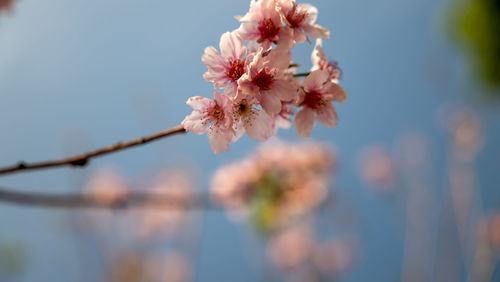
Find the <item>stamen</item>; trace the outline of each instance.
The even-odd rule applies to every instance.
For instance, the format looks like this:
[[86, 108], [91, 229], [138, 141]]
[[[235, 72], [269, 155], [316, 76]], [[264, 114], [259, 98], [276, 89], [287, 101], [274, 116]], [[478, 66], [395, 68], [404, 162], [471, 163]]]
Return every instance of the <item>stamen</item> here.
[[258, 28], [259, 31], [261, 36], [260, 40], [262, 41], [266, 40], [270, 41], [274, 41], [274, 38], [279, 34], [280, 28], [279, 26], [276, 26], [270, 18], [269, 18], [260, 22]]
[[245, 59], [241, 60], [235, 60], [231, 62], [230, 63], [230, 67], [226, 74], [230, 79], [233, 82], [237, 81], [244, 73], [245, 71]]
[[273, 75], [266, 71], [267, 70], [263, 70], [258, 73], [257, 74], [254, 79], [254, 83], [258, 86], [260, 90], [267, 90], [271, 89], [271, 86], [274, 80]]

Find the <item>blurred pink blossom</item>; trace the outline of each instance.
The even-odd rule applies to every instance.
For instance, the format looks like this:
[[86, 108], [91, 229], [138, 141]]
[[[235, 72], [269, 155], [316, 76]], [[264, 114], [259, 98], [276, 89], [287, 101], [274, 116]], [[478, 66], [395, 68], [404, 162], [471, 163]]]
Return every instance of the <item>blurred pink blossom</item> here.
[[0, 0], [0, 13], [5, 12], [11, 12], [13, 10], [14, 2], [17, 0]]
[[354, 260], [354, 252], [353, 247], [351, 243], [345, 240], [328, 240], [330, 241], [323, 242], [316, 245], [314, 256], [314, 262], [320, 272], [324, 275], [331, 276], [335, 276], [347, 270], [352, 264]]
[[383, 147], [371, 145], [365, 148], [360, 152], [358, 161], [360, 173], [363, 180], [373, 187], [377, 192], [386, 192], [394, 188], [397, 173], [395, 165], [392, 158], [387, 150]]
[[[188, 216], [188, 205], [194, 200], [194, 188], [190, 179], [190, 175], [185, 172], [179, 171], [165, 171], [158, 176], [153, 185], [148, 191], [151, 195], [150, 200], [152, 204], [152, 208], [137, 211], [137, 216], [135, 220], [137, 226], [135, 229], [140, 238], [150, 238], [153, 236], [175, 235], [186, 221]], [[157, 204], [154, 200], [161, 196], [174, 198], [175, 201]]]
[[215, 173], [212, 179], [211, 192], [212, 196], [215, 201], [228, 209], [229, 214], [235, 213], [239, 216], [248, 214], [251, 210], [251, 206], [258, 200], [265, 200], [273, 211], [270, 223], [277, 226], [284, 224], [291, 218], [308, 213], [322, 201], [327, 193], [330, 175], [335, 163], [335, 152], [330, 147], [320, 143], [311, 142], [302, 144], [273, 143], [261, 147], [248, 158], [222, 167]]
[[295, 226], [297, 227], [288, 228], [274, 236], [270, 240], [268, 244], [268, 255], [273, 264], [284, 270], [291, 270], [300, 266], [310, 259], [314, 248], [314, 242], [313, 233], [310, 228], [303, 226]]
[[128, 183], [126, 181], [118, 172], [113, 169], [107, 168], [109, 169], [103, 169], [96, 172], [91, 176], [88, 182], [84, 191], [85, 195], [100, 203], [105, 204], [111, 204], [125, 197], [129, 191]]

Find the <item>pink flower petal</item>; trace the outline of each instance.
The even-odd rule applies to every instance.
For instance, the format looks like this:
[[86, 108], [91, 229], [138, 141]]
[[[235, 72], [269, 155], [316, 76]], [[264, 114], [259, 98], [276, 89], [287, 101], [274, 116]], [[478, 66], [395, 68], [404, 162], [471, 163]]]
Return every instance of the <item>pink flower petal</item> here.
[[260, 33], [257, 28], [253, 23], [243, 22], [237, 30], [236, 32], [241, 36], [242, 40], [247, 41], [255, 41], [260, 37]]
[[312, 72], [311, 72], [304, 80], [303, 86], [307, 93], [308, 92], [313, 91], [317, 91], [322, 88], [324, 83], [329, 79], [329, 75], [327, 71], [325, 70], [316, 70]]
[[246, 48], [243, 44], [241, 39], [236, 32], [225, 32], [221, 37], [220, 44], [220, 48], [222, 56], [223, 57], [230, 60], [238, 60], [242, 58], [242, 57], [246, 55]]
[[279, 45], [279, 46], [273, 49], [272, 50], [266, 57], [262, 58], [263, 67], [273, 68], [277, 69], [281, 71], [288, 69], [288, 67], [292, 58], [292, 54], [291, 53], [287, 47], [282, 45]]
[[263, 111], [255, 111], [251, 120], [250, 118], [246, 124], [245, 122], [245, 129], [249, 137], [252, 139], [263, 142], [270, 138], [273, 134], [273, 122], [272, 118]]
[[208, 129], [208, 125], [207, 124], [203, 122], [205, 117], [203, 113], [195, 110], [190, 115], [186, 116], [182, 123], [182, 125], [185, 129], [187, 131], [192, 132], [196, 134], [201, 134], [205, 133]]
[[313, 38], [324, 38], [329, 39], [330, 37], [330, 30], [325, 28], [318, 25], [306, 25], [302, 27], [304, 28], [303, 29], [307, 34]]
[[282, 46], [288, 50], [293, 48], [295, 43], [294, 40], [294, 30], [286, 26], [285, 27], [281, 27], [280, 30], [278, 37], [279, 37], [278, 42], [278, 46]]
[[231, 141], [234, 142], [235, 142], [242, 137], [245, 132], [244, 124], [243, 124], [242, 120], [239, 120], [241, 121], [234, 125], [234, 129], [233, 127], [235, 133], [234, 134]]
[[336, 127], [337, 125], [338, 120], [338, 116], [334, 107], [332, 104], [327, 104], [323, 107], [322, 107], [316, 111], [317, 115], [317, 120], [324, 125], [328, 127]]
[[228, 137], [223, 131], [219, 130], [214, 126], [212, 125], [208, 130], [207, 135], [208, 139], [213, 151], [215, 154], [219, 154], [223, 152], [224, 150], [229, 151], [229, 147], [228, 144], [231, 139], [228, 139]]
[[199, 110], [206, 108], [212, 105], [213, 105], [213, 101], [205, 97], [198, 96], [194, 96], [189, 98], [186, 103], [188, 105], [194, 109]]
[[306, 107], [304, 107], [296, 116], [294, 121], [295, 125], [295, 127], [299, 135], [303, 137], [309, 137], [311, 133], [314, 126], [314, 111]]
[[274, 95], [284, 101], [292, 101], [296, 100], [298, 91], [298, 86], [293, 83], [293, 81], [289, 81], [284, 79], [282, 79], [274, 81], [272, 89], [269, 90], [269, 92], [273, 92], [273, 96]]
[[260, 95], [257, 97], [262, 107], [269, 115], [273, 115], [279, 113], [281, 110], [281, 102], [279, 98], [275, 95], [274, 96], [275, 93], [268, 91], [261, 91]]
[[294, 28], [293, 30], [294, 34], [294, 38], [297, 43], [304, 43], [308, 39], [306, 35], [307, 34], [304, 34], [300, 28]]
[[348, 95], [341, 86], [336, 83], [332, 82], [331, 82], [326, 85], [325, 94], [328, 100], [335, 101], [340, 103], [344, 103], [344, 102], [348, 97]]
[[311, 59], [313, 66], [311, 70], [315, 70], [319, 69], [320, 63], [323, 62], [327, 62], [326, 54], [325, 53], [322, 47], [322, 40], [317, 38], [315, 48], [311, 56]]
[[315, 23], [317, 19], [318, 15], [318, 9], [315, 7], [309, 4], [299, 4], [298, 7], [298, 9], [300, 12], [305, 11], [307, 12], [307, 15], [305, 19], [304, 18], [304, 22], [311, 25]]
[[202, 57], [202, 62], [210, 68], [219, 71], [223, 71], [226, 67], [226, 61], [218, 52], [213, 46], [210, 46], [205, 48], [204, 54]]

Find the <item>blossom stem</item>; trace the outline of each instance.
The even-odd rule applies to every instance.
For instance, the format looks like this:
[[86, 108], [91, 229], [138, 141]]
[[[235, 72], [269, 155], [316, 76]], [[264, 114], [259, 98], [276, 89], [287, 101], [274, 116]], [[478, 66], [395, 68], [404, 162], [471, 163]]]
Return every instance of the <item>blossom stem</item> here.
[[87, 165], [91, 159], [130, 148], [141, 145], [173, 135], [186, 132], [183, 126], [181, 125], [150, 135], [124, 142], [120, 142], [98, 149], [92, 151], [69, 157], [60, 159], [32, 163], [20, 162], [14, 165], [3, 167], [0, 168], [0, 175], [24, 171], [28, 171], [58, 167], [66, 166], [75, 167], [83, 167]]
[[298, 73], [294, 74], [294, 77], [306, 77], [311, 73], [309, 72], [305, 72], [303, 73]]
[[121, 210], [133, 208], [150, 209], [166, 209], [164, 210], [184, 208], [204, 210], [215, 210], [220, 209], [215, 205], [203, 194], [194, 194], [189, 197], [164, 194], [165, 193], [140, 193], [130, 192], [112, 199], [106, 199], [97, 194], [63, 194], [33, 193], [12, 191], [8, 189], [0, 188], [0, 202], [15, 205], [62, 209], [98, 209]]
[[293, 62], [289, 64], [288, 68], [300, 67], [301, 65], [297, 63], [293, 63]]

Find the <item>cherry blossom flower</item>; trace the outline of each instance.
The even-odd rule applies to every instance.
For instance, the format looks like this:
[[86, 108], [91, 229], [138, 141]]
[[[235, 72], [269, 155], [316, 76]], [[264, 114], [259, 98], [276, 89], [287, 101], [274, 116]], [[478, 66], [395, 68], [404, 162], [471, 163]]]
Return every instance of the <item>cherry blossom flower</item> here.
[[280, 112], [273, 117], [273, 129], [274, 135], [277, 135], [277, 132], [279, 128], [287, 129], [291, 127], [292, 122], [293, 110], [293, 106], [291, 103], [282, 101], [282, 108]]
[[223, 89], [230, 84], [229, 93], [236, 93], [238, 79], [242, 76], [245, 71], [245, 57], [247, 53], [247, 50], [241, 39], [236, 32], [226, 32], [221, 36], [220, 45], [221, 54], [212, 46], [207, 47], [202, 58], [203, 63], [207, 65], [208, 71], [203, 76], [206, 81], [213, 82], [215, 87]]
[[315, 48], [311, 56], [311, 60], [313, 65], [311, 71], [320, 70], [327, 70], [329, 74], [330, 78], [334, 83], [338, 83], [338, 80], [341, 78], [342, 72], [338, 65], [337, 61], [332, 62], [328, 61], [325, 53], [322, 47], [322, 40], [317, 38]]
[[282, 18], [276, 6], [275, 0], [255, 0], [251, 2], [249, 11], [244, 17], [238, 17], [239, 21], [242, 23], [238, 31], [244, 41], [256, 41], [267, 51], [272, 47], [272, 43], [285, 46], [290, 50], [293, 46], [293, 31], [289, 27], [283, 26]]
[[296, 0], [280, 0], [279, 4], [287, 25], [294, 30], [294, 38], [297, 43], [302, 43], [306, 41], [310, 42], [307, 36], [308, 35], [314, 38], [330, 38], [330, 30], [315, 24], [317, 18], [318, 12], [317, 8], [309, 4], [296, 4]]
[[258, 103], [255, 98], [250, 97], [244, 98], [240, 97], [236, 97], [233, 103], [233, 118], [234, 116], [233, 126], [235, 133], [232, 141], [234, 142], [237, 140], [246, 132], [250, 138], [259, 141], [265, 141], [274, 135], [273, 124], [273, 120], [267, 113], [262, 110], [257, 108]]
[[228, 143], [231, 141], [234, 135], [234, 131], [232, 127], [233, 116], [232, 115], [232, 102], [230, 98], [216, 91], [215, 90], [214, 96], [215, 96], [214, 100], [198, 96], [192, 97], [188, 99], [187, 104], [194, 109], [191, 115], [187, 116], [182, 123], [186, 131], [190, 131], [196, 134], [202, 134], [206, 132], [211, 146], [215, 154], [219, 154], [224, 150], [229, 151]]
[[254, 56], [253, 60], [248, 66], [247, 72], [242, 76], [238, 82], [239, 86], [239, 92], [245, 97], [247, 96], [256, 98], [264, 110], [270, 115], [278, 114], [282, 110], [281, 101], [288, 101], [296, 99], [298, 86], [287, 78], [285, 71], [288, 67], [291, 60], [291, 53], [287, 50], [278, 47], [267, 53], [260, 49], [258, 53]]
[[339, 85], [330, 81], [328, 72], [325, 70], [317, 70], [312, 72], [305, 78], [304, 83], [299, 92], [299, 97], [297, 103], [298, 106], [302, 106], [302, 108], [295, 117], [295, 123], [296, 129], [300, 136], [307, 137], [311, 134], [315, 119], [327, 127], [335, 127], [337, 124], [338, 117], [334, 107], [331, 103], [332, 101], [343, 102], [347, 97], [347, 95]]
[[[348, 96], [338, 84], [341, 72], [336, 63], [328, 62], [320, 38], [329, 38], [331, 31], [316, 24], [318, 9], [308, 4], [297, 4], [295, 0], [251, 0], [249, 11], [243, 17], [236, 17], [242, 25], [236, 30], [224, 33], [220, 38], [219, 47], [220, 51], [211, 46], [205, 49], [202, 59], [209, 69], [203, 76], [206, 81], [212, 82], [217, 90], [214, 100], [197, 96], [190, 98], [187, 102], [194, 110], [182, 123], [186, 130], [199, 134], [207, 132], [210, 143], [215, 154], [229, 149], [228, 142], [236, 142], [245, 132], [252, 139], [263, 142], [276, 135], [279, 128], [290, 128], [297, 106], [300, 110], [294, 119], [299, 135], [307, 137], [311, 134], [315, 119], [329, 127], [336, 126], [338, 118], [331, 101], [342, 103]], [[296, 73], [297, 64], [291, 61], [292, 55], [291, 50], [296, 43], [310, 42], [309, 37], [318, 39], [312, 57], [313, 67], [310, 73]]]

